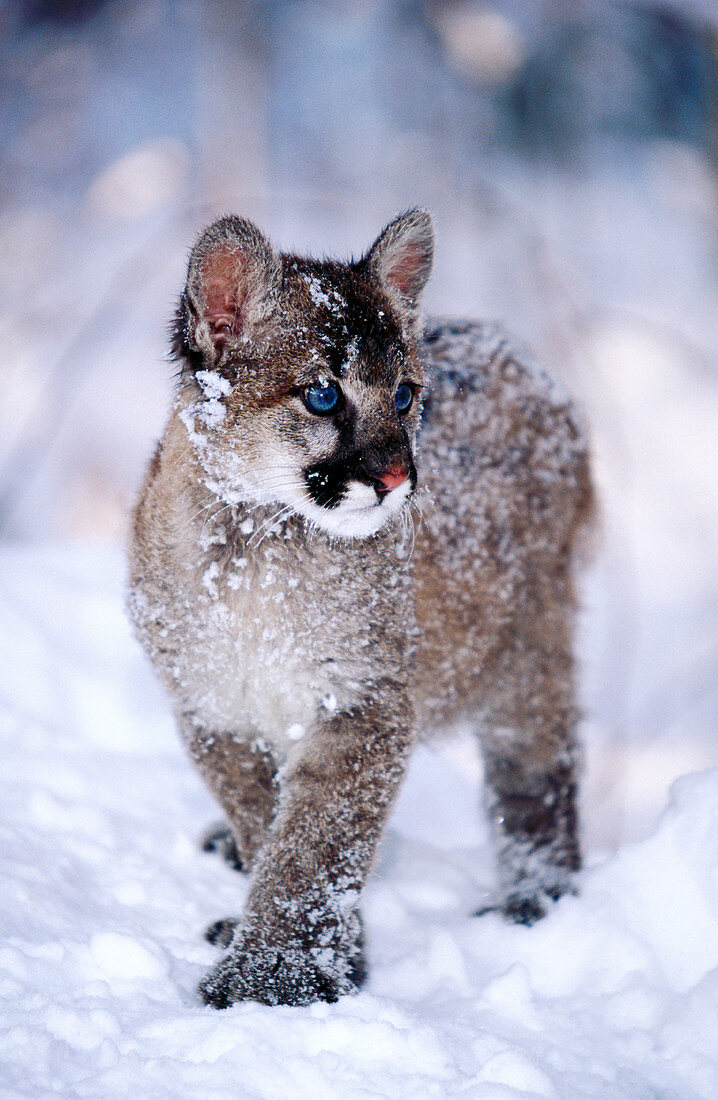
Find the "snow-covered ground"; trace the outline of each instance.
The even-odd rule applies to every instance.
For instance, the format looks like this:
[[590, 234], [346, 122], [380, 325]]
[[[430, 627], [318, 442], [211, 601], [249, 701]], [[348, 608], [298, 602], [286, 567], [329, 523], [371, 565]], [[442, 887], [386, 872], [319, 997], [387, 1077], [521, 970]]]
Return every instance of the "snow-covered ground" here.
[[[372, 970], [365, 991], [338, 1004], [293, 1009], [242, 1004], [220, 1013], [197, 1003], [194, 986], [216, 956], [201, 934], [209, 921], [240, 911], [246, 881], [217, 858], [199, 851], [195, 840], [217, 812], [175, 739], [167, 707], [126, 624], [122, 607], [124, 563], [118, 548], [24, 548], [0, 550], [0, 708], [2, 821], [0, 1094], [4, 1097], [331, 1098], [506, 1097], [714, 1098], [718, 1093], [718, 769], [684, 777], [676, 784], [655, 831], [610, 853], [598, 838], [621, 826], [590, 765], [584, 802], [590, 854], [580, 897], [563, 899], [547, 919], [529, 929], [471, 915], [493, 880], [479, 800], [478, 768], [468, 739], [417, 752], [363, 902]], [[597, 739], [599, 758], [609, 750]]]

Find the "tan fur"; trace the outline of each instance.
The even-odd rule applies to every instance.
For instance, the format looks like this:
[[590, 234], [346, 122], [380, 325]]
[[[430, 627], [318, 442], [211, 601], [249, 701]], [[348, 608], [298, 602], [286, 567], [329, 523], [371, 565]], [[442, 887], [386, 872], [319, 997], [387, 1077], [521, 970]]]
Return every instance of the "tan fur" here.
[[[437, 321], [420, 338], [414, 309], [431, 261], [431, 224], [420, 211], [394, 221], [364, 260], [352, 267], [282, 257], [282, 280], [276, 256], [256, 229], [238, 219], [210, 227], [194, 252], [176, 340], [185, 375], [161, 448], [155, 454], [136, 510], [131, 545], [130, 609], [138, 634], [170, 692], [182, 737], [231, 824], [233, 851], [253, 873], [249, 899], [226, 956], [202, 984], [204, 999], [218, 1007], [246, 997], [273, 1003], [305, 1003], [354, 991], [364, 974], [358, 897], [416, 737], [468, 722], [481, 737], [499, 861], [502, 908], [511, 918], [530, 921], [571, 884], [580, 862], [576, 820], [576, 720], [572, 647], [576, 545], [592, 510], [586, 443], [570, 403], [543, 371], [492, 326]], [[296, 394], [326, 376], [330, 345], [345, 349], [335, 382], [345, 392], [359, 479], [351, 481], [360, 507], [346, 522], [364, 524], [363, 502], [384, 469], [418, 467], [417, 507], [407, 514], [407, 484], [387, 495], [385, 524], [364, 538], [337, 531], [345, 504], [303, 508], [298, 470], [332, 455], [340, 426], [307, 413]], [[429, 405], [419, 434], [419, 398], [400, 422], [393, 404], [397, 385], [405, 378], [428, 387]], [[373, 315], [395, 325], [386, 348], [351, 341]], [[220, 282], [203, 291], [208, 264]]]

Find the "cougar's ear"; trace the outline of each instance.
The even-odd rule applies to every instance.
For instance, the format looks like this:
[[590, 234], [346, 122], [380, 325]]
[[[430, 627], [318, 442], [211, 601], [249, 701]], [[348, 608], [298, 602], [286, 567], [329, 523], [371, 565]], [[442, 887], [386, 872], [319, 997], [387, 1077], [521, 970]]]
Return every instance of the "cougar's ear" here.
[[279, 259], [264, 236], [250, 221], [233, 215], [219, 219], [202, 233], [190, 256], [184, 302], [186, 312], [184, 333], [191, 349], [202, 353], [211, 362], [218, 363], [226, 349], [257, 337], [266, 327], [276, 306], [281, 280], [281, 267]]
[[428, 212], [417, 208], [401, 214], [386, 226], [365, 257], [365, 261], [384, 289], [392, 297], [398, 297], [403, 307], [414, 311], [431, 272], [434, 247], [434, 235], [432, 219]]

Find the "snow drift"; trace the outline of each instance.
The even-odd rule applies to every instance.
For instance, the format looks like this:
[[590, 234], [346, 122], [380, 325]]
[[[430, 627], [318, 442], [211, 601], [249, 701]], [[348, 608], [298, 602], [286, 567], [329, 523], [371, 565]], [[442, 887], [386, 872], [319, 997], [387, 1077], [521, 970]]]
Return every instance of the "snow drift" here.
[[[38, 549], [0, 551], [0, 610], [2, 842], [0, 1090], [4, 1096], [151, 1097], [475, 1097], [713, 1097], [718, 1094], [718, 770], [681, 778], [654, 833], [609, 855], [590, 850], [580, 897], [565, 897], [546, 920], [529, 929], [470, 915], [493, 884], [484, 824], [478, 812], [478, 768], [469, 739], [417, 752], [365, 894], [364, 909], [372, 971], [365, 991], [336, 1005], [271, 1009], [247, 1002], [222, 1013], [199, 1005], [194, 986], [217, 954], [201, 937], [206, 923], [241, 910], [246, 881], [215, 857], [199, 852], [195, 838], [218, 813], [175, 741], [167, 706], [130, 634], [122, 612], [123, 560], [118, 549]], [[589, 774], [586, 825], [602, 808], [592, 804]]]

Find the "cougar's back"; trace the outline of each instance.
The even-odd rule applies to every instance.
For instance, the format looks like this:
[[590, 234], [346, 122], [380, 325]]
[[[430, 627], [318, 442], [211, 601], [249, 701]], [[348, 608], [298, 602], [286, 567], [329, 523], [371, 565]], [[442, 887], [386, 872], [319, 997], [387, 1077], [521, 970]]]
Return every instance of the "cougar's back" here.
[[424, 347], [431, 385], [424, 406], [417, 461], [420, 489], [414, 564], [414, 585], [418, 633], [415, 698], [422, 730], [469, 720], [499, 707], [503, 679], [513, 671], [506, 668], [506, 652], [514, 654], [516, 668], [524, 645], [566, 636], [574, 601], [572, 567], [574, 545], [593, 510], [586, 438], [568, 394], [528, 354], [518, 350], [498, 325], [440, 319], [427, 325]]

